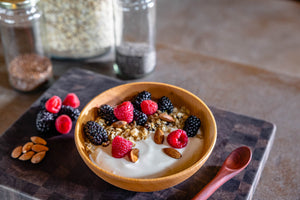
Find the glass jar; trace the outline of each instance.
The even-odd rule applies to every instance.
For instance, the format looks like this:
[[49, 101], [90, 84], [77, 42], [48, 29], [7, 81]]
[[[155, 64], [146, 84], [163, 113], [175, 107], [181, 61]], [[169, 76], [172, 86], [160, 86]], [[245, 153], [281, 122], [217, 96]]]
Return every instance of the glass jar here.
[[155, 48], [156, 32], [156, 0], [117, 0], [115, 8], [115, 34], [116, 40], [114, 69], [119, 76], [125, 79], [130, 79], [143, 77], [153, 71], [156, 65], [156, 52]]
[[40, 27], [39, 21], [41, 14], [37, 6], [38, 0], [2, 0], [0, 3], [0, 22], [1, 36], [5, 59], [10, 83], [16, 89], [20, 91], [27, 92], [32, 91], [47, 83], [52, 77], [52, 68], [51, 61], [44, 55], [42, 43], [40, 35]]
[[44, 0], [40, 2], [44, 14], [43, 19], [43, 25], [45, 29], [45, 34], [43, 35], [43, 39], [45, 50], [52, 58], [61, 59], [85, 59], [98, 57], [110, 51], [110, 48], [114, 46], [113, 13], [113, 0]]

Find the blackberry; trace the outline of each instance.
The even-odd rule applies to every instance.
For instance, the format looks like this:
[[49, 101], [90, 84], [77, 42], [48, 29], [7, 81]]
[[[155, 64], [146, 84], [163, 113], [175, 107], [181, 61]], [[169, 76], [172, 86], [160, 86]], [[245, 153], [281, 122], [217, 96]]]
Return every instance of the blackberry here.
[[101, 108], [98, 108], [98, 115], [105, 120], [107, 125], [110, 125], [115, 122], [119, 120], [115, 117], [113, 109], [110, 105], [105, 104], [99, 107]]
[[160, 110], [160, 111], [169, 113], [169, 114], [173, 112], [173, 109], [174, 107], [172, 103], [168, 97], [165, 96], [161, 97], [158, 101], [158, 110]]
[[84, 132], [86, 136], [89, 140], [91, 142], [96, 145], [100, 145], [104, 142], [107, 142], [108, 140], [108, 136], [106, 131], [101, 125], [94, 121], [88, 121], [84, 126]]
[[55, 115], [54, 114], [49, 112], [45, 110], [40, 110], [38, 114], [37, 113], [36, 123], [36, 127], [38, 131], [42, 133], [47, 133], [51, 131], [49, 130], [52, 130], [54, 126], [55, 119]]
[[71, 118], [72, 121], [76, 121], [80, 114], [80, 113], [79, 109], [76, 109], [70, 106], [62, 105], [58, 115], [66, 114], [67, 115]]
[[39, 106], [40, 110], [45, 110], [45, 103], [50, 99], [47, 97], [43, 97], [40, 101], [40, 102]]
[[144, 125], [147, 121], [148, 118], [147, 115], [142, 112], [138, 110], [134, 109], [134, 116], [133, 120], [136, 121], [137, 126], [138, 125], [144, 126]]
[[201, 123], [200, 119], [195, 116], [192, 115], [190, 116], [186, 119], [185, 124], [183, 130], [185, 130], [188, 136], [189, 137], [193, 137], [197, 134], [199, 127], [200, 129]]
[[135, 109], [141, 110], [141, 109], [140, 105], [142, 101], [147, 100], [151, 100], [151, 93], [147, 91], [143, 91], [139, 93], [133, 98], [132, 103]]

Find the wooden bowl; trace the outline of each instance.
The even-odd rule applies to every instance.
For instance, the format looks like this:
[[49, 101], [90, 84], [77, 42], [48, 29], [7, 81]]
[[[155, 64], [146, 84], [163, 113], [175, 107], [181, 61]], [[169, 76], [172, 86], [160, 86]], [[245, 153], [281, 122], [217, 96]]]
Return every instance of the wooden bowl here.
[[[211, 111], [203, 101], [193, 94], [181, 88], [167, 84], [154, 82], [139, 82], [135, 83], [125, 84], [110, 89], [100, 94], [91, 100], [83, 109], [77, 121], [75, 131], [75, 141], [77, 149], [81, 157], [86, 164], [95, 174], [111, 184], [124, 189], [132, 191], [145, 192], [149, 192], [161, 190], [171, 187], [178, 184], [187, 179], [200, 169], [200, 168], [206, 161], [210, 155], [216, 142], [217, 134], [217, 129], [214, 117]], [[196, 163], [187, 165], [185, 169], [177, 173], [162, 177], [154, 178], [130, 178], [119, 176], [102, 169], [91, 161], [88, 154], [85, 149], [84, 139], [83, 126], [87, 121], [96, 119], [97, 115], [96, 109], [103, 104], [116, 105], [125, 100], [128, 100], [139, 92], [144, 90], [149, 91], [152, 95], [153, 99], [157, 99], [163, 96], [168, 96], [175, 106], [183, 105], [190, 110], [193, 115], [195, 115], [201, 119], [201, 130], [204, 135], [204, 146], [201, 154], [199, 152], [199, 158]]]

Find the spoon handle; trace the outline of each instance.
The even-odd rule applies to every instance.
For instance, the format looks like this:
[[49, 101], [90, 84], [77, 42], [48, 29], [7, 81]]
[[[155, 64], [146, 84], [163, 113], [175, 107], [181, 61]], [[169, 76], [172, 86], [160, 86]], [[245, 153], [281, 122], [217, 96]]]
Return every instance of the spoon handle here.
[[209, 198], [214, 192], [226, 182], [233, 177], [236, 173], [234, 174], [228, 174], [228, 172], [226, 171], [220, 170], [218, 174], [195, 196], [194, 197], [192, 200], [205, 200]]

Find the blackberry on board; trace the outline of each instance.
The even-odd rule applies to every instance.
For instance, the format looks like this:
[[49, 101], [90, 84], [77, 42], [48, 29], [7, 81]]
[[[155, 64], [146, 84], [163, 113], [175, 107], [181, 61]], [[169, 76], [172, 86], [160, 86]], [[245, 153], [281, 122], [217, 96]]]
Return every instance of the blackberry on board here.
[[104, 142], [107, 142], [108, 140], [108, 136], [106, 131], [101, 125], [94, 121], [88, 121], [83, 127], [85, 135], [89, 140], [91, 142], [96, 145], [100, 145]]
[[45, 104], [49, 99], [49, 97], [44, 97], [40, 100], [39, 109], [41, 110], [45, 110], [46, 108], [45, 109]]
[[54, 114], [49, 112], [45, 110], [40, 110], [37, 115], [36, 122], [36, 127], [39, 132], [43, 133], [47, 133], [51, 131], [54, 126], [55, 119], [55, 115]]
[[119, 120], [115, 117], [113, 109], [110, 105], [104, 104], [99, 107], [97, 111], [98, 111], [98, 115], [105, 120], [107, 125], [110, 125], [115, 122]]
[[147, 91], [143, 91], [139, 93], [133, 98], [132, 103], [135, 109], [141, 110], [140, 103], [141, 105], [142, 101], [147, 100], [151, 100], [151, 93]]
[[200, 119], [195, 116], [192, 115], [190, 116], [186, 119], [185, 124], [183, 130], [185, 130], [189, 138], [190, 137], [194, 137], [197, 133], [201, 125], [201, 123]]
[[138, 125], [144, 126], [147, 121], [148, 118], [147, 115], [140, 111], [136, 109], [134, 109], [134, 116], [133, 120], [136, 121], [137, 126]]
[[71, 106], [62, 105], [58, 115], [66, 114], [67, 115], [71, 118], [72, 121], [76, 121], [80, 114], [80, 113], [79, 109], [71, 107]]
[[158, 110], [160, 110], [160, 111], [169, 113], [169, 114], [173, 112], [173, 109], [174, 107], [171, 101], [168, 97], [165, 96], [161, 97], [158, 101]]

